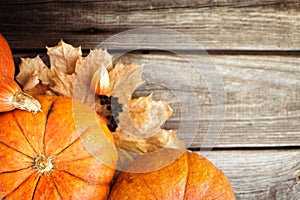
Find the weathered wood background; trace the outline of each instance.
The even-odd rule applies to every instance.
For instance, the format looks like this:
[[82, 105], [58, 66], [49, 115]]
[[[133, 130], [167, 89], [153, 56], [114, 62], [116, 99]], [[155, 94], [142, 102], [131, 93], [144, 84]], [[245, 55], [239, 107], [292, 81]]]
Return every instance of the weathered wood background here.
[[[34, 56], [38, 53], [45, 54], [45, 45], [54, 46], [61, 38], [76, 46], [81, 45], [84, 50], [91, 49], [109, 37], [129, 29], [143, 27], [161, 27], [176, 30], [193, 38], [207, 50], [211, 59], [223, 79], [225, 94], [226, 117], [223, 130], [214, 147], [207, 157], [228, 175], [234, 189], [237, 199], [300, 199], [300, 186], [296, 183], [294, 173], [300, 169], [300, 11], [300, 2], [296, 0], [214, 0], [196, 1], [159, 0], [143, 1], [132, 0], [120, 1], [86, 1], [30, 0], [26, 1], [14, 0], [1, 0], [0, 5], [0, 31], [7, 39], [11, 45], [17, 62], [21, 56]], [[184, 139], [193, 140], [191, 148], [196, 151], [200, 148], [211, 118], [210, 112], [211, 106], [210, 96], [204, 81], [200, 78], [192, 90], [188, 90], [180, 84], [176, 85], [177, 89], [186, 94], [185, 103], [189, 103], [189, 95], [195, 91], [201, 103], [200, 110], [204, 114], [194, 119], [200, 125], [196, 137], [187, 130], [180, 136]], [[189, 63], [176, 55], [158, 50], [141, 49], [123, 57], [126, 61], [144, 64], [170, 67], [189, 75]], [[169, 128], [176, 128], [181, 123], [178, 102], [171, 102], [176, 114], [164, 125]], [[149, 92], [149, 88], [158, 97], [166, 97], [168, 91], [157, 86], [142, 88], [140, 92]], [[116, 44], [125, 49], [128, 44], [136, 42], [138, 38], [132, 37], [122, 44]], [[191, 51], [188, 56], [195, 57], [199, 56]], [[172, 47], [178, 50], [175, 41]], [[157, 44], [165, 44], [158, 39]]]

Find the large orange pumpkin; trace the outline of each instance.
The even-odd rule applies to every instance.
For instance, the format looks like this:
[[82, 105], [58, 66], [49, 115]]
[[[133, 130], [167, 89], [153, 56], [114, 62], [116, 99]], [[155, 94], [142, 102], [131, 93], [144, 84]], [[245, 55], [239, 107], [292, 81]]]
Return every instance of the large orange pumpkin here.
[[141, 173], [134, 173], [134, 171], [138, 171], [150, 169], [155, 169], [157, 165], [161, 165], [170, 161], [180, 153], [170, 149], [166, 149], [159, 153], [146, 155], [139, 158], [131, 164], [127, 170], [128, 172], [121, 172], [113, 186], [110, 196], [110, 200], [139, 200], [143, 199], [148, 200], [206, 200], [231, 200], [235, 199], [233, 191], [227, 178], [224, 173], [215, 167], [211, 162], [195, 153], [190, 152], [186, 152], [173, 162], [162, 169]]
[[[109, 159], [111, 165], [116, 164], [116, 159], [114, 151], [113, 139], [107, 127], [96, 117], [97, 127], [91, 127], [88, 121], [87, 115], [80, 116], [76, 119], [82, 118], [82, 123], [78, 129], [75, 122], [73, 114], [72, 107], [74, 100], [64, 97], [41, 96], [37, 98], [40, 102], [42, 106], [42, 111], [36, 114], [20, 110], [16, 110], [0, 114], [0, 199], [44, 200], [67, 199], [105, 199], [108, 195], [110, 184], [115, 172], [112, 166], [106, 164]], [[100, 130], [99, 134], [103, 134], [105, 138], [102, 138], [103, 144], [97, 145], [99, 155], [93, 154], [82, 141], [85, 139], [92, 144], [94, 139]], [[105, 158], [105, 163], [100, 161], [101, 157]]]

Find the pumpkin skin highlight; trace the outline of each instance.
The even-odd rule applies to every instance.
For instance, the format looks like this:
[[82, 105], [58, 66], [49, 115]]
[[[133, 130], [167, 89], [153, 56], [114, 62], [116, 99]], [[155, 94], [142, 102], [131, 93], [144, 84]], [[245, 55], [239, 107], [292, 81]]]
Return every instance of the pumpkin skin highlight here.
[[13, 58], [9, 45], [4, 37], [0, 34], [0, 80], [1, 84], [0, 89], [0, 111], [3, 112], [12, 110], [15, 108], [12, 102], [14, 94], [21, 91], [21, 89], [14, 80], [14, 76], [15, 70]]
[[14, 66], [14, 62], [11, 50], [5, 38], [0, 33], [0, 78], [2, 78], [13, 79], [14, 77], [15, 70]]
[[136, 168], [144, 166], [150, 166], [155, 164], [151, 162], [162, 160], [175, 153], [174, 150], [167, 149], [157, 155], [154, 155], [158, 157], [153, 159], [153, 155], [146, 155], [139, 158], [131, 164], [128, 169], [130, 172], [121, 172], [118, 176], [113, 186], [110, 196], [110, 200], [137, 200], [141, 199], [154, 200], [201, 200], [199, 199], [208, 200], [234, 200], [235, 198], [232, 188], [227, 178], [223, 172], [214, 166], [211, 162], [195, 153], [190, 152], [188, 151], [182, 154], [179, 158], [169, 165], [156, 171], [151, 171], [143, 173], [133, 173], [133, 168]]
[[0, 112], [4, 112], [13, 110], [16, 108], [29, 111], [35, 113], [40, 111], [40, 103], [35, 99], [31, 96], [23, 92], [19, 86], [14, 79], [15, 68], [12, 53], [8, 43], [4, 37], [0, 33]]
[[[36, 114], [20, 110], [16, 110], [0, 114], [0, 199], [39, 199], [43, 200], [70, 199], [106, 199], [109, 192], [110, 184], [115, 172], [115, 168], [105, 165], [95, 158], [86, 148], [79, 136], [84, 137], [89, 134], [93, 134], [95, 129], [91, 128], [84, 130], [77, 130], [73, 118], [72, 103], [72, 99], [65, 97], [41, 96], [37, 98], [42, 106], [42, 111]], [[102, 121], [98, 118], [98, 123], [105, 135], [105, 139], [113, 146], [113, 138], [110, 132]], [[110, 157], [112, 163], [117, 163], [117, 156], [115, 157]], [[101, 149], [104, 154], [109, 151], [114, 151], [115, 149]]]

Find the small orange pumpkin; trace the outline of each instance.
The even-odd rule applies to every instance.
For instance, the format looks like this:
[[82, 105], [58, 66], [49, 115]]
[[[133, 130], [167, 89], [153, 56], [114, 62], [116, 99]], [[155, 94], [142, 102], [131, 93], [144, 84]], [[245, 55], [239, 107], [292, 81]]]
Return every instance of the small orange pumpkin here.
[[[77, 129], [72, 108], [75, 100], [65, 97], [41, 96], [37, 97], [43, 108], [41, 112], [34, 114], [25, 111], [17, 110], [0, 114], [0, 199], [46, 200], [65, 199], [105, 199], [108, 195], [110, 184], [115, 172], [114, 166], [108, 166], [107, 162], [109, 159], [110, 165], [115, 165], [117, 161], [114, 148], [112, 135], [103, 122], [95, 116], [97, 127], [90, 125], [86, 114], [78, 117], [84, 121]], [[103, 137], [101, 140], [103, 144], [97, 143], [97, 148], [100, 152], [98, 157], [91, 153], [91, 149], [86, 148], [86, 143], [81, 142], [84, 140], [93, 143], [93, 139], [99, 129]], [[78, 102], [78, 106], [84, 107], [86, 106]], [[101, 158], [106, 159], [105, 162], [101, 162]], [[82, 129], [86, 124], [86, 128]]]
[[14, 78], [14, 74], [15, 70], [13, 58], [10, 48], [7, 42], [4, 37], [0, 33], [0, 112], [10, 111], [16, 108], [33, 112], [34, 113], [39, 112], [41, 108], [39, 102], [29, 95], [25, 93], [23, 93], [21, 89], [15, 81]]
[[[137, 200], [141, 199], [154, 200], [214, 200], [233, 200], [235, 199], [233, 191], [227, 178], [224, 173], [215, 167], [211, 162], [195, 153], [189, 152], [184, 153], [169, 149], [165, 149], [158, 153], [150, 154], [146, 154], [136, 160], [131, 164], [126, 172], [121, 172], [113, 186], [110, 196], [110, 200]], [[176, 155], [179, 158], [165, 167], [158, 170], [140, 173], [134, 173], [134, 171], [141, 172], [142, 170], [155, 169], [157, 165], [171, 161]]]

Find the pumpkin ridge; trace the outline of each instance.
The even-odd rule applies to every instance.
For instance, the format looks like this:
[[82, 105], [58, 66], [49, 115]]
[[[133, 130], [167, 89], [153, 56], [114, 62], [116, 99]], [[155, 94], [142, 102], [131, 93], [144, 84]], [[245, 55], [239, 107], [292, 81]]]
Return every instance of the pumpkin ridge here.
[[[197, 153], [192, 152], [188, 152], [188, 162], [189, 162], [188, 166], [190, 166], [190, 172], [188, 175], [188, 179], [187, 179], [188, 181], [190, 177], [193, 172], [196, 168], [192, 167], [194, 165], [191, 163], [195, 162], [193, 160], [195, 156], [201, 156], [197, 159], [199, 159], [198, 161], [202, 164], [200, 164], [204, 169], [207, 168], [206, 170], [208, 170], [209, 174], [213, 174], [212, 178], [213, 177], [216, 177], [216, 172], [220, 170], [216, 168], [215, 167], [209, 160], [206, 159], [206, 158], [199, 155], [197, 155]], [[204, 177], [205, 182], [206, 180], [206, 185], [203, 189], [203, 187], [201, 187], [201, 198], [204, 199], [209, 198], [213, 198], [210, 196], [208, 196], [212, 186], [214, 185], [214, 180], [210, 178]], [[205, 176], [205, 173], [204, 175], [202, 171], [201, 173], [201, 177]], [[191, 185], [187, 184], [187, 187], [191, 187], [194, 185]], [[191, 189], [187, 189], [187, 191], [189, 190]], [[216, 192], [218, 192], [217, 190]], [[187, 195], [189, 195], [188, 193]], [[207, 181], [208, 180], [210, 181]]]
[[107, 186], [108, 184], [101, 183], [97, 183], [86, 180], [80, 177], [65, 170], [61, 169], [54, 168], [56, 169], [54, 170], [61, 171], [68, 174], [73, 177], [89, 184], [94, 185], [98, 185]]
[[46, 155], [46, 147], [45, 143], [46, 143], [45, 139], [46, 131], [47, 124], [49, 120], [49, 117], [53, 109], [54, 105], [54, 103], [57, 101], [54, 99], [49, 107], [49, 108], [45, 117], [46, 119], [44, 127], [43, 136], [43, 154]]
[[[33, 172], [23, 181], [14, 189], [10, 192], [4, 197], [1, 199], [6, 200], [4, 199], [15, 191], [20, 187], [21, 187], [21, 185], [25, 184], [26, 181], [30, 179], [29, 178], [35, 174], [35, 172]], [[26, 167], [28, 168], [19, 169], [21, 170], [16, 170], [8, 172], [4, 172], [0, 173], [1, 174], [8, 173], [12, 173], [24, 170], [29, 168], [31, 167]]]
[[35, 195], [38, 184], [41, 178], [41, 175], [39, 176], [34, 188], [32, 196], [32, 200], [33, 200]]
[[[31, 168], [33, 166], [30, 166], [20, 169], [8, 171], [1, 172], [0, 174], [13, 173], [21, 171], [27, 169]], [[31, 175], [30, 174], [30, 176], [31, 176]]]
[[59, 190], [58, 189], [57, 184], [54, 179], [50, 171], [49, 175], [51, 179], [51, 181], [52, 181], [57, 192], [61, 200], [63, 200], [62, 196]]
[[[50, 171], [49, 175], [51, 179], [51, 181], [52, 181], [57, 192], [61, 200], [62, 199], [63, 199], [57, 187], [56, 182], [55, 182], [53, 177], [52, 176]], [[34, 196], [39, 182], [41, 178], [41, 176], [42, 176], [44, 175], [40, 175], [39, 179], [36, 184], [34, 190], [33, 194], [32, 199], [34, 199]]]
[[[214, 168], [215, 173], [213, 175], [209, 184], [206, 190], [205, 189], [204, 197], [205, 199], [208, 193], [215, 184], [215, 178], [218, 177], [216, 176], [220, 174], [219, 173], [220, 172], [219, 169]], [[207, 163], [207, 165], [212, 165], [212, 163], [210, 161], [206, 160], [205, 160]], [[203, 157], [202, 159], [204, 159]], [[218, 173], [217, 175], [216, 172], [217, 173]]]
[[186, 200], [186, 194], [187, 188], [189, 177], [190, 170], [189, 169], [189, 154], [186, 154], [186, 161], [187, 175], [185, 183], [184, 193], [183, 200]]
[[[15, 116], [15, 112], [13, 112], [13, 117], [21, 132], [29, 145], [35, 153], [37, 155], [38, 155], [37, 151], [30, 142], [29, 140], [26, 136], [25, 132], [24, 131], [19, 123], [19, 122]], [[23, 153], [23, 154], [27, 155], [24, 153]]]
[[141, 179], [142, 177], [144, 184], [145, 182], [145, 185], [148, 189], [152, 195], [156, 200], [160, 200], [158, 198], [151, 188], [147, 183], [144, 177], [142, 175]]
[[35, 186], [36, 182], [39, 180], [40, 176], [38, 173], [33, 173], [29, 178], [17, 187], [19, 188], [17, 188], [5, 197], [5, 198], [10, 199], [32, 199]]
[[16, 149], [10, 146], [5, 143], [4, 144], [1, 140], [0, 143], [1, 144], [19, 153], [24, 155], [29, 158], [33, 160], [34, 158]]
[[28, 181], [31, 177], [35, 175], [35, 172], [34, 172], [29, 176], [18, 186], [12, 191], [3, 198], [4, 199], [13, 193]]
[[[65, 151], [67, 149], [73, 145], [73, 144], [77, 143], [77, 141], [81, 139], [80, 137], [84, 135], [88, 130], [88, 128], [86, 128], [83, 132], [82, 130], [80, 134], [77, 135], [79, 135], [77, 139], [72, 142], [65, 147], [59, 152], [54, 155], [50, 156], [54, 158]], [[78, 132], [78, 130], [73, 131], [76, 132]]]
[[68, 160], [69, 161], [63, 160], [55, 161], [55, 163], [66, 162], [74, 162], [86, 159], [93, 157], [95, 156], [91, 155], [87, 157], [83, 157], [78, 159]]

